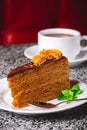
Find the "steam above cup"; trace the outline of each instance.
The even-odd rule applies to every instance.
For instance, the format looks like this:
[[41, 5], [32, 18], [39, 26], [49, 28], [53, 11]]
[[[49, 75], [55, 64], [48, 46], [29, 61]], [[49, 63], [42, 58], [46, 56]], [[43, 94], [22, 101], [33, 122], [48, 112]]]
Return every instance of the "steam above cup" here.
[[43, 49], [59, 49], [62, 53], [65, 56], [70, 60], [71, 60], [75, 59], [78, 54], [80, 53], [81, 49], [80, 40], [81, 42], [81, 33], [79, 31], [71, 29], [63, 28], [52, 28], [50, 29], [45, 29], [38, 32], [38, 47], [39, 51]]

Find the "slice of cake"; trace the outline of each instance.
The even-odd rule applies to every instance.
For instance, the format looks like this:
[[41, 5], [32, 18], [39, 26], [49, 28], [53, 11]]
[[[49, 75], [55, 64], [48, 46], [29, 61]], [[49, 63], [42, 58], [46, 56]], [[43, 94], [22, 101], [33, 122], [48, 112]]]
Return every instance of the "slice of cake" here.
[[11, 94], [13, 98], [13, 102], [12, 103], [14, 106], [19, 108], [22, 107], [29, 105], [29, 103], [37, 101], [49, 101], [49, 100], [57, 98], [61, 91], [65, 89], [70, 89], [69, 71], [69, 66], [68, 61], [66, 57], [62, 56], [62, 53], [58, 50], [42, 50], [39, 55], [35, 56], [31, 61], [31, 62], [22, 66], [18, 67], [14, 69], [7, 75], [8, 85], [11, 90]]

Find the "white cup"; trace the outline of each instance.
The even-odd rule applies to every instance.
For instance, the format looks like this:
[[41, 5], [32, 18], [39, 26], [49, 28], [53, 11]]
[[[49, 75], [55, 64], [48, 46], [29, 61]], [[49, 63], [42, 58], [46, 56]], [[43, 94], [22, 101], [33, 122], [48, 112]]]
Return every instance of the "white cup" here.
[[78, 54], [80, 53], [81, 49], [80, 40], [81, 42], [81, 33], [79, 31], [71, 29], [63, 28], [51, 28], [49, 29], [45, 29], [38, 32], [38, 47], [39, 51], [43, 49], [59, 49], [63, 54], [65, 56], [70, 60], [71, 60], [75, 59]]

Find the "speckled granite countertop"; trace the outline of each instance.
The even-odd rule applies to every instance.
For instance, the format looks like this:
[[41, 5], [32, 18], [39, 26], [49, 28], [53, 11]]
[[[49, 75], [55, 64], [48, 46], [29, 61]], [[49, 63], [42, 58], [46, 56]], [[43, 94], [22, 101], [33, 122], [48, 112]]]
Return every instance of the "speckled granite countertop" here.
[[[47, 115], [32, 116], [26, 115], [21, 115], [14, 113], [5, 111], [0, 109], [0, 130], [87, 130], [87, 103], [86, 103], [82, 105], [72, 109], [65, 111], [53, 114]], [[0, 78], [2, 78], [6, 77], [7, 73], [13, 68], [19, 65], [21, 65], [28, 62], [29, 59], [24, 56], [24, 50], [31, 45], [27, 44], [25, 45], [20, 45], [4, 46], [6, 47], [0, 46]], [[87, 84], [87, 61], [82, 64], [81, 64], [77, 67], [70, 68], [70, 76], [73, 78], [78, 79], [83, 82]]]

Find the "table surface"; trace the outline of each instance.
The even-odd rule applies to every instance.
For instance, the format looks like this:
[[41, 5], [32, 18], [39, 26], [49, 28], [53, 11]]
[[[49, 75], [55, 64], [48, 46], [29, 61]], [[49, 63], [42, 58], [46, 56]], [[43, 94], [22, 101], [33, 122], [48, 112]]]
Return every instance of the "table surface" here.
[[[75, 108], [70, 109], [66, 111], [60, 112], [54, 114], [40, 115], [39, 116], [21, 115], [19, 114], [6, 111], [0, 109], [0, 130], [87, 130], [87, 103], [84, 104]], [[30, 60], [24, 56], [24, 50], [28, 47], [33, 45], [35, 44], [22, 44], [20, 45], [4, 46], [0, 46], [0, 78], [2, 78], [6, 77], [6, 76], [11, 69], [13, 69], [13, 68], [26, 63]], [[75, 67], [71, 68], [70, 69], [70, 77], [77, 79], [87, 84], [87, 61], [85, 61], [85, 62]]]

